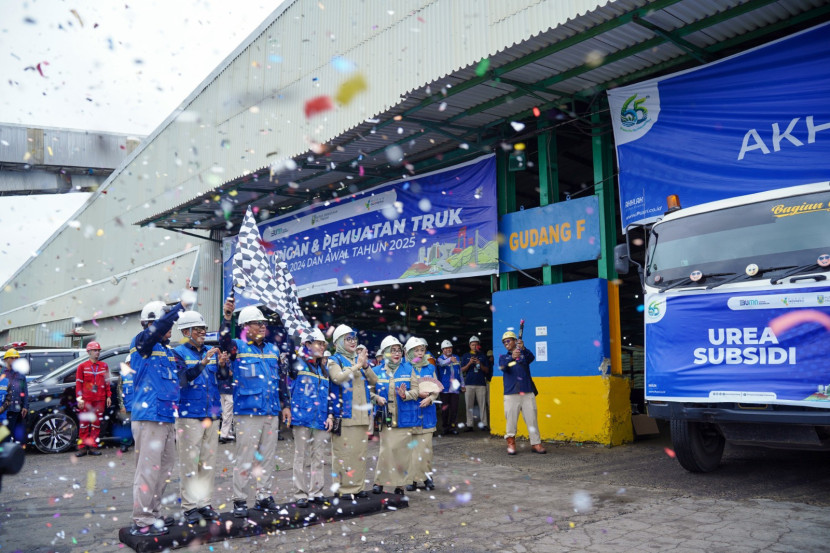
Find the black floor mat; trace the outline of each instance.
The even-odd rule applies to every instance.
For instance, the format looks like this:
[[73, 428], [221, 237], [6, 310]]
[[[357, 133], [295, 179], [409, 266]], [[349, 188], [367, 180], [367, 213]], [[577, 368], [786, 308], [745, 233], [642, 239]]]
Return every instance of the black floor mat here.
[[184, 547], [196, 542], [197, 544], [220, 541], [227, 539], [253, 536], [275, 531], [304, 527], [316, 524], [378, 513], [387, 510], [394, 510], [407, 507], [409, 502], [405, 496], [384, 493], [379, 495], [372, 494], [366, 499], [345, 500], [341, 498], [338, 504], [312, 505], [306, 509], [297, 508], [293, 502], [282, 505], [280, 511], [267, 513], [250, 508], [247, 519], [233, 517], [232, 513], [222, 513], [220, 520], [211, 522], [203, 526], [185, 524], [172, 526], [166, 535], [152, 537], [131, 535], [128, 527], [119, 529], [119, 540], [138, 553], [151, 552]]

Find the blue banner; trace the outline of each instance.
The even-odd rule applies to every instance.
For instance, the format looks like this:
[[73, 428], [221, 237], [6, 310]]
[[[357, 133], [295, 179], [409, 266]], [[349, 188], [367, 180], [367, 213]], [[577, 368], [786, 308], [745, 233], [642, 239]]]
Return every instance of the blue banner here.
[[[262, 222], [259, 228], [265, 247], [271, 258], [278, 252], [285, 260], [302, 296], [361, 286], [495, 274], [498, 266], [497, 219], [495, 157], [491, 155], [449, 169], [391, 183], [312, 206], [283, 217]], [[237, 238], [233, 237], [223, 241], [224, 296], [229, 296], [231, 284], [231, 263]], [[244, 298], [236, 298], [237, 309], [256, 302]]]
[[647, 400], [779, 404], [830, 408], [830, 286], [812, 288], [785, 288], [764, 292], [726, 292], [677, 296], [666, 294], [652, 294], [646, 297], [646, 364], [645, 383]]
[[505, 239], [499, 250], [499, 259], [505, 262], [500, 265], [500, 272], [540, 267], [546, 265], [556, 265], [600, 258], [600, 231], [598, 201], [597, 196], [591, 196], [511, 213], [502, 216], [499, 225], [499, 231]]
[[667, 195], [678, 194], [684, 207], [767, 190], [828, 180], [830, 173], [830, 30], [826, 24], [700, 68], [608, 91], [618, 161], [622, 226], [649, 221], [663, 214]]

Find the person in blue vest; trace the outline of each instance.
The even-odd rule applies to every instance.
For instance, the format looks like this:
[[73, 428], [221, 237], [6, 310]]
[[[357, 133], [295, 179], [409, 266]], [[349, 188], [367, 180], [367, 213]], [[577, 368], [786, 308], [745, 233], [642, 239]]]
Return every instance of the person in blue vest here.
[[441, 345], [442, 353], [437, 359], [437, 365], [438, 377], [443, 386], [443, 390], [440, 394], [443, 434], [458, 435], [457, 422], [460, 393], [466, 391], [458, 357], [454, 355], [452, 341], [444, 340]]
[[224, 321], [220, 333], [220, 349], [236, 359], [231, 363], [234, 382], [234, 416], [236, 428], [236, 455], [233, 474], [233, 516], [240, 518], [248, 517], [247, 499], [251, 477], [256, 475], [256, 498], [255, 509], [267, 512], [278, 512], [280, 507], [273, 498], [274, 480], [280, 417], [286, 425], [291, 425], [291, 414], [289, 396], [285, 381], [280, 374], [280, 350], [275, 344], [265, 341], [267, 334], [267, 318], [256, 306], [245, 307], [240, 311], [238, 322], [243, 328], [246, 339], [231, 339], [230, 324], [236, 302], [230, 297], [223, 306]]
[[120, 402], [120, 425], [114, 429], [121, 443], [120, 450], [122, 453], [126, 453], [134, 442], [131, 430], [131, 416], [134, 392], [134, 372], [129, 364], [130, 360], [128, 357], [125, 363], [121, 364], [117, 382], [117, 397]]
[[516, 455], [515, 439], [519, 415], [522, 414], [528, 430], [532, 453], [546, 454], [546, 450], [541, 444], [541, 440], [537, 418], [537, 407], [529, 365], [535, 360], [534, 354], [524, 346], [524, 342], [518, 338], [514, 332], [507, 330], [502, 337], [502, 342], [508, 352], [499, 356], [499, 367], [504, 376], [504, 404], [506, 424], [505, 438], [507, 443], [507, 455]]
[[330, 434], [334, 418], [334, 407], [330, 392], [330, 384], [327, 371], [323, 360], [328, 343], [319, 328], [315, 328], [307, 335], [300, 356], [288, 372], [292, 380], [291, 394], [292, 427], [294, 442], [294, 455], [293, 476], [294, 494], [297, 508], [308, 508], [311, 501], [321, 506], [326, 500], [323, 493], [326, 458], [329, 452]]
[[[418, 440], [412, 451], [408, 476], [411, 483], [406, 487], [406, 491], [416, 491], [418, 482], [423, 481], [425, 489], [432, 491], [435, 487], [432, 479], [433, 437], [437, 424], [437, 415], [434, 403], [438, 398], [439, 391], [428, 393], [419, 389], [418, 396], [420, 400], [418, 414], [420, 423], [413, 430], [413, 437]], [[427, 350], [427, 342], [423, 338], [411, 337], [406, 343], [404, 347], [406, 361], [411, 364], [415, 376], [419, 379], [427, 377], [435, 378], [435, 360]]]
[[6, 398], [11, 380], [6, 376], [5, 371], [0, 370], [0, 442], [4, 441], [4, 436], [1, 434], [6, 434], [2, 430], [6, 423], [7, 417], [6, 411], [7, 407]]
[[470, 351], [462, 356], [461, 363], [461, 370], [465, 380], [466, 425], [465, 432], [472, 432], [474, 428], [474, 404], [478, 403], [480, 419], [480, 428], [487, 431], [489, 422], [487, 417], [486, 396], [487, 391], [486, 382], [487, 375], [492, 371], [487, 358], [481, 352], [481, 345], [479, 337], [475, 335], [469, 339]]
[[403, 346], [395, 336], [387, 336], [382, 341], [379, 349], [383, 354], [384, 360], [377, 368], [377, 380], [373, 401], [382, 414], [380, 437], [380, 448], [372, 492], [376, 494], [382, 493], [385, 486], [394, 486], [394, 494], [404, 495], [404, 486], [411, 478], [408, 473], [411, 464], [412, 450], [409, 445], [416, 438], [412, 433], [421, 423], [419, 402], [418, 377], [411, 364], [403, 359]]
[[366, 350], [357, 351], [358, 342], [356, 332], [344, 323], [335, 328], [332, 337], [336, 351], [329, 358], [327, 367], [335, 402], [335, 417], [341, 419], [340, 433], [332, 435], [332, 471], [334, 484], [337, 488], [336, 497], [349, 495], [353, 498], [367, 498], [368, 494], [363, 488], [365, 483], [368, 436], [372, 434], [371, 398], [370, 386], [377, 384], [377, 376], [367, 362], [368, 354]]
[[2, 406], [3, 413], [5, 417], [5, 423], [9, 432], [8, 436], [0, 441], [13, 441], [24, 444], [24, 449], [26, 442], [26, 418], [29, 407], [29, 397], [26, 376], [19, 371], [18, 367], [14, 366], [20, 358], [19, 352], [15, 349], [9, 349], [4, 353], [3, 360], [5, 366], [3, 374], [7, 389]]
[[131, 346], [130, 365], [134, 373], [134, 390], [131, 429], [135, 441], [136, 457], [136, 468], [133, 485], [133, 505], [131, 534], [138, 536], [156, 536], [166, 534], [173, 518], [161, 517], [161, 506], [166, 484], [172, 477], [176, 454], [175, 443], [175, 417], [179, 391], [176, 359], [169, 345], [172, 327], [181, 312], [187, 310], [183, 302], [170, 307], [161, 301], [152, 301], [143, 308], [140, 319], [143, 329], [133, 340]]
[[178, 405], [179, 416], [176, 421], [177, 449], [179, 459], [181, 494], [181, 504], [185, 520], [190, 524], [197, 524], [204, 520], [217, 520], [220, 514], [210, 505], [214, 487], [214, 466], [216, 461], [217, 439], [216, 419], [221, 411], [217, 378], [217, 370], [227, 371], [230, 355], [220, 352], [219, 348], [209, 348], [204, 345], [207, 326], [201, 314], [195, 311], [186, 311], [179, 316], [177, 327], [187, 341], [174, 349], [179, 367], [179, 383], [180, 387]]

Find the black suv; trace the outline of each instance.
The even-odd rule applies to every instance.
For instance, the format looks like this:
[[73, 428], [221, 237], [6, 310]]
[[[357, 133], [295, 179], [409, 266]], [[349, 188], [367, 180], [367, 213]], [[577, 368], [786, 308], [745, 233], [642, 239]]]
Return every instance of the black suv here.
[[[28, 386], [30, 407], [27, 417], [27, 429], [30, 441], [42, 453], [62, 453], [75, 448], [77, 444], [78, 428], [76, 393], [75, 388], [77, 367], [89, 357], [84, 355], [27, 384]], [[118, 407], [120, 403], [116, 389], [121, 364], [127, 360], [129, 353], [129, 346], [120, 346], [102, 351], [99, 359], [109, 365], [112, 391], [112, 406], [106, 410], [101, 426], [100, 438], [102, 442], [115, 442], [120, 439], [112, 435], [113, 426], [120, 423], [118, 416]]]

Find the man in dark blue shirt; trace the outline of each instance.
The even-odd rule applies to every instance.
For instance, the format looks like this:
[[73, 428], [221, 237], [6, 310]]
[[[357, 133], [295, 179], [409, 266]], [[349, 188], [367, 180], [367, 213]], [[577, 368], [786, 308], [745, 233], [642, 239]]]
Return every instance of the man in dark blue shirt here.
[[486, 356], [482, 354], [479, 337], [475, 335], [469, 339], [470, 351], [462, 356], [461, 363], [461, 369], [465, 386], [465, 399], [467, 414], [465, 431], [470, 432], [474, 430], [474, 404], [478, 402], [480, 417], [480, 424], [482, 429], [488, 429], [488, 422], [486, 404], [486, 376], [492, 371]]
[[537, 408], [529, 366], [535, 359], [533, 353], [526, 349], [522, 340], [518, 340], [514, 332], [508, 331], [502, 335], [502, 342], [507, 350], [507, 354], [502, 354], [499, 359], [499, 367], [504, 375], [504, 399], [506, 426], [507, 454], [516, 455], [515, 440], [519, 414], [521, 413], [528, 428], [532, 452], [543, 454], [547, 453], [542, 445], [537, 420]]

